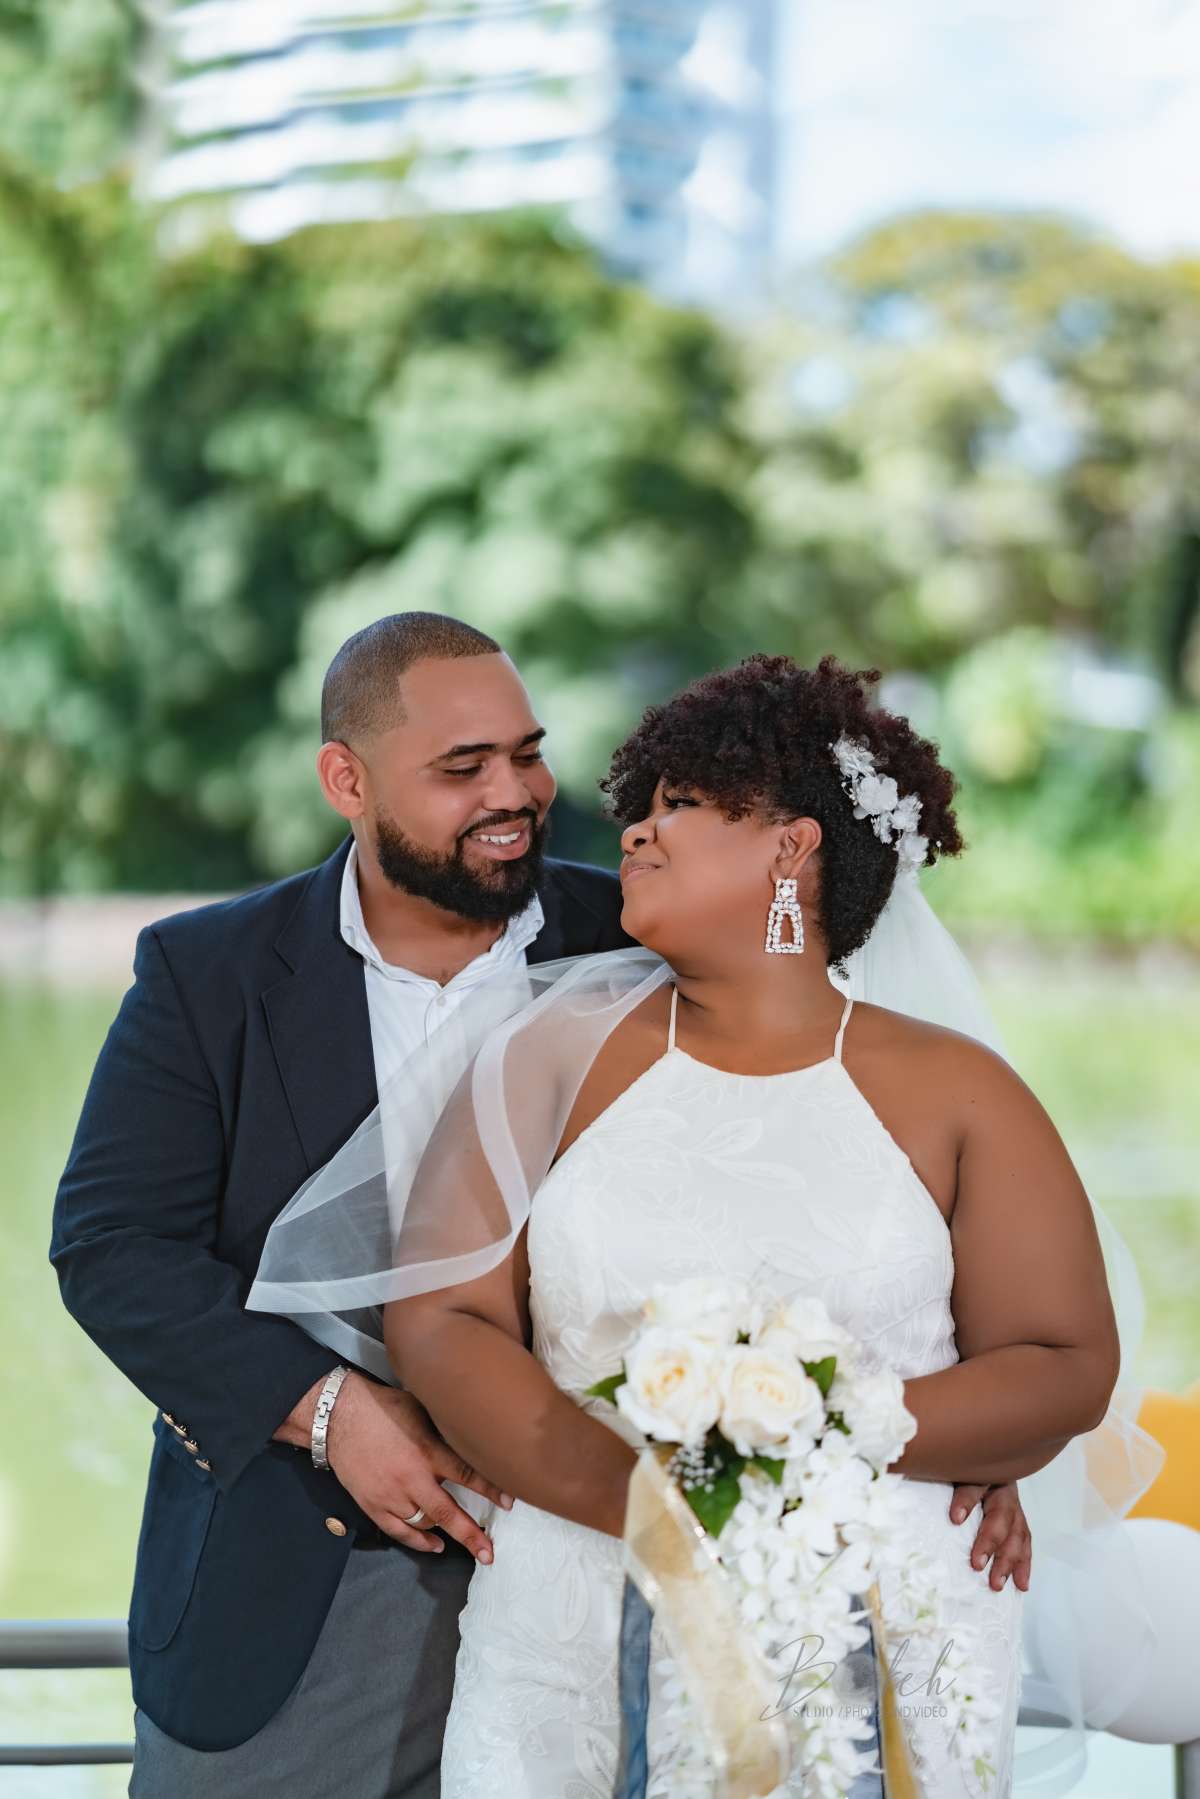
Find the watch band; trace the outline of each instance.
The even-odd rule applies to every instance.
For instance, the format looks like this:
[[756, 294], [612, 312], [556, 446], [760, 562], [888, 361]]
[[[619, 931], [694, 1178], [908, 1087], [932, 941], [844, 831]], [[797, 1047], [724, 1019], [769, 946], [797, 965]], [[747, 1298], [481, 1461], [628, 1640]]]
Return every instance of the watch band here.
[[343, 1365], [337, 1365], [327, 1377], [318, 1398], [314, 1413], [311, 1434], [311, 1457], [314, 1467], [319, 1470], [329, 1469], [327, 1453], [327, 1438], [329, 1423], [334, 1404], [342, 1385], [350, 1370]]

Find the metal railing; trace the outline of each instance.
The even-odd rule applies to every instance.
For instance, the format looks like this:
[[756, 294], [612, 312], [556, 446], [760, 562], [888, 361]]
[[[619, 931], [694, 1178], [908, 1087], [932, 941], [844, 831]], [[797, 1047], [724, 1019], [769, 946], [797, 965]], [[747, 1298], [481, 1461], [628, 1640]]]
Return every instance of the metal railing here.
[[[124, 1622], [101, 1620], [0, 1621], [0, 1671], [128, 1668], [127, 1628]], [[0, 1745], [0, 1766], [71, 1766], [130, 1763], [133, 1757], [132, 1743], [54, 1743], [50, 1744]]]
[[[119, 1620], [41, 1621], [0, 1621], [0, 1671], [128, 1668], [127, 1626]], [[0, 1745], [0, 1766], [74, 1766], [130, 1763], [134, 1754], [132, 1743], [56, 1743], [52, 1744]], [[1200, 1739], [1174, 1747], [1174, 1799], [1200, 1799]], [[1018, 1724], [1034, 1727], [1058, 1722], [1022, 1707]]]

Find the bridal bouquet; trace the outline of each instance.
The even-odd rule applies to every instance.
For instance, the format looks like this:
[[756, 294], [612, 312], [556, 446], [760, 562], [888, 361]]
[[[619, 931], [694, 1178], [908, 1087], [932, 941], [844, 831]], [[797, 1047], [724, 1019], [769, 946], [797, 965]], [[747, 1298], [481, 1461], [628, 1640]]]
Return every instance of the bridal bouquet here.
[[[734, 1582], [741, 1618], [779, 1686], [778, 1710], [784, 1713], [794, 1768], [804, 1769], [804, 1792], [818, 1799], [843, 1799], [859, 1773], [876, 1766], [871, 1706], [854, 1687], [852, 1656], [872, 1639], [868, 1614], [860, 1601], [875, 1582], [888, 1643], [905, 1647], [906, 1671], [926, 1650], [936, 1674], [933, 1697], [953, 1748], [986, 1792], [992, 1772], [987, 1728], [996, 1708], [972, 1687], [969, 1652], [957, 1625], [952, 1639], [943, 1633], [935, 1573], [905, 1537], [897, 1505], [903, 1477], [887, 1472], [917, 1428], [904, 1404], [902, 1380], [833, 1321], [819, 1300], [798, 1295], [786, 1302], [708, 1278], [655, 1287], [621, 1371], [589, 1388], [589, 1395], [613, 1402], [647, 1439], [675, 1447], [666, 1466]], [[687, 1726], [688, 1698], [677, 1678], [668, 1680], [665, 1736], [684, 1765], [697, 1734]], [[693, 1761], [696, 1790], [703, 1790], [703, 1769]]]

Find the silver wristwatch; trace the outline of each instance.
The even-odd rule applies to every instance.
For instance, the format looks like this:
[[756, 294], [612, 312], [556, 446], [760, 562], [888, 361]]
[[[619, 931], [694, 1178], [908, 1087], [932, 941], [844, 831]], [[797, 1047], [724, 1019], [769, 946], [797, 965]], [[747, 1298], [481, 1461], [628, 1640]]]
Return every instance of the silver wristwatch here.
[[334, 1404], [342, 1385], [350, 1370], [340, 1364], [328, 1375], [317, 1401], [314, 1413], [311, 1432], [311, 1456], [314, 1467], [320, 1471], [330, 1468], [326, 1450], [329, 1423]]

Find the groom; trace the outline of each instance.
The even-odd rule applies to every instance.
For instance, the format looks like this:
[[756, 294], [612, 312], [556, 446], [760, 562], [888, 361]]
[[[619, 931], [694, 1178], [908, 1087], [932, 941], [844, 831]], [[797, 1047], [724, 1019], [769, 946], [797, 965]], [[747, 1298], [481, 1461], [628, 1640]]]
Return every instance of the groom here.
[[289, 1321], [242, 1309], [270, 1224], [297, 1188], [339, 1148], [377, 1103], [377, 1089], [473, 987], [514, 964], [622, 947], [619, 887], [612, 874], [542, 856], [554, 786], [537, 720], [515, 668], [492, 639], [453, 618], [411, 612], [381, 619], [345, 643], [325, 676], [318, 771], [324, 796], [352, 833], [323, 865], [265, 888], [157, 922], [138, 936], [132, 985], [102, 1048], [58, 1193], [51, 1254], [68, 1310], [155, 1406], [154, 1443], [128, 1628], [136, 1718], [134, 1799], [322, 1799], [331, 1792], [433, 1799], [462, 1609], [474, 1557], [490, 1559], [488, 1538], [441, 1486], [448, 1478], [505, 1501], [449, 1450], [415, 1400], [349, 1369]]

